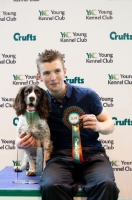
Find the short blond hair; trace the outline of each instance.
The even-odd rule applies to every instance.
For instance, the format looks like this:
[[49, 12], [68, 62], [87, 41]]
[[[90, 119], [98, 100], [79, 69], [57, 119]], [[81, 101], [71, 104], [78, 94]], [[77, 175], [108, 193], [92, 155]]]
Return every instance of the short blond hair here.
[[64, 54], [61, 54], [59, 51], [55, 50], [48, 50], [46, 49], [45, 51], [40, 54], [39, 55], [37, 59], [36, 60], [37, 67], [39, 74], [40, 72], [40, 71], [39, 67], [41, 63], [50, 62], [51, 62], [57, 59], [61, 59], [59, 60], [63, 63], [62, 64], [64, 68], [64, 61], [65, 63], [64, 58]]

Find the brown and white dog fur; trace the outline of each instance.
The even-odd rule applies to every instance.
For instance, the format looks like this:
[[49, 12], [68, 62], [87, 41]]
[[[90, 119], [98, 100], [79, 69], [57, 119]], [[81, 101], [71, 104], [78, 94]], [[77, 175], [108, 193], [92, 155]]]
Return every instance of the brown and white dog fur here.
[[[50, 136], [50, 130], [47, 123], [47, 118], [49, 113], [51, 109], [47, 93], [43, 89], [38, 86], [34, 85], [27, 85], [29, 86], [22, 87], [19, 91], [14, 101], [13, 106], [13, 107], [16, 111], [17, 116], [19, 116], [19, 121], [17, 125], [17, 136], [18, 136], [22, 133], [29, 134], [33, 135], [36, 139], [36, 147], [43, 147], [44, 151], [43, 153], [44, 157], [43, 162], [43, 167], [44, 169], [46, 165], [46, 161], [50, 158], [51, 151], [52, 153], [53, 148]], [[25, 148], [24, 150], [25, 154], [21, 168], [22, 171], [26, 166], [27, 162], [29, 162], [29, 170], [25, 173], [29, 176], [31, 176], [36, 175], [36, 171], [35, 162], [32, 155], [32, 148]]]

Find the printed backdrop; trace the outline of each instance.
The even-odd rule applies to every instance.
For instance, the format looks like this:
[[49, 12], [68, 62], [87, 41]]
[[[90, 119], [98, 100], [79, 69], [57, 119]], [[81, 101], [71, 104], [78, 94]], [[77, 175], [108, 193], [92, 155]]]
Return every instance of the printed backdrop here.
[[13, 166], [12, 160], [16, 160], [16, 148], [15, 143], [16, 131], [16, 127], [18, 120], [12, 107], [12, 102], [20, 87], [29, 84], [36, 84], [46, 89], [43, 84], [38, 81], [36, 77], [37, 70], [35, 61], [39, 53], [47, 49], [56, 49], [63, 53], [65, 57], [65, 65], [67, 69], [67, 74], [66, 79], [69, 83], [85, 87], [89, 87], [93, 89], [99, 94], [101, 102], [110, 114], [115, 124], [115, 132], [106, 136], [100, 135], [100, 140], [105, 148], [109, 157], [114, 171], [117, 184], [120, 190], [120, 199], [128, 199], [132, 198], [132, 111], [132, 44], [132, 27], [131, 23], [132, 19], [132, 0], [72, 0], [68, 1], [56, 0], [0, 0], [0, 120], [0, 170], [6, 166]]

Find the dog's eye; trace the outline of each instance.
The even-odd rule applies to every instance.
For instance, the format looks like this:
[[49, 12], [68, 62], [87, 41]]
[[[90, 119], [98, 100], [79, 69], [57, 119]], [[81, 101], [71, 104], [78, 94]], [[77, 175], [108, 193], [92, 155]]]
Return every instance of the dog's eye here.
[[23, 92], [27, 95], [29, 92], [27, 91]]
[[29, 89], [25, 91], [24, 94], [27, 95], [31, 93], [31, 89], [30, 91]]
[[36, 90], [35, 91], [36, 94], [41, 94], [40, 91]]

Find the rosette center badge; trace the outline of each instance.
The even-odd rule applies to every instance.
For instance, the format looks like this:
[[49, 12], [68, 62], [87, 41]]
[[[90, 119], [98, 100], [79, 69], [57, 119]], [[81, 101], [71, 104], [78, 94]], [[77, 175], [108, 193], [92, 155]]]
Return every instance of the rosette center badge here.
[[82, 125], [82, 121], [78, 118], [81, 116], [85, 114], [83, 110], [79, 107], [75, 106], [70, 106], [72, 107], [68, 107], [64, 112], [63, 117], [63, 121], [65, 125], [71, 129], [72, 129], [72, 125], [77, 125], [78, 123], [80, 128]]

